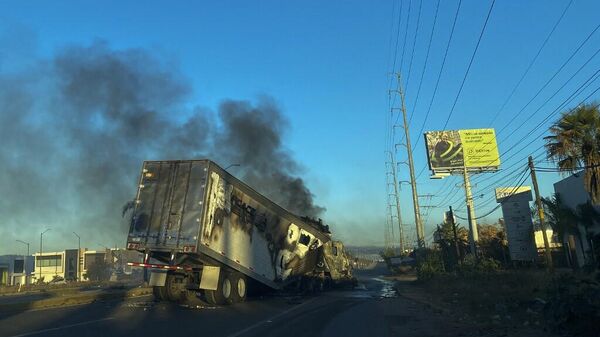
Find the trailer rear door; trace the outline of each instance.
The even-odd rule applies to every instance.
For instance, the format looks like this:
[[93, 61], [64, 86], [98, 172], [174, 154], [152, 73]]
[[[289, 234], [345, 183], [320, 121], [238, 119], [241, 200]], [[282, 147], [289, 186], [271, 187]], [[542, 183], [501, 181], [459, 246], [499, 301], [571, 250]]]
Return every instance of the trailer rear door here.
[[142, 174], [128, 242], [139, 243], [141, 248], [168, 250], [195, 251], [197, 243], [201, 216], [202, 216], [204, 194], [207, 172], [207, 161], [150, 161], [144, 163]]

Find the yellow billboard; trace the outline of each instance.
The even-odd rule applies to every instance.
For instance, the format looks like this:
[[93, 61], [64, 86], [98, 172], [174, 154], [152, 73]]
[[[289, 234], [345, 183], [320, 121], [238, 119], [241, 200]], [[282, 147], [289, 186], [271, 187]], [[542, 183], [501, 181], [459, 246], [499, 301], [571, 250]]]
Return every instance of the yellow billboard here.
[[464, 167], [471, 170], [494, 170], [498, 168], [500, 164], [498, 149], [494, 129], [468, 129], [466, 130], [450, 130], [425, 132], [425, 138], [430, 169], [435, 172], [442, 172], [455, 171]]

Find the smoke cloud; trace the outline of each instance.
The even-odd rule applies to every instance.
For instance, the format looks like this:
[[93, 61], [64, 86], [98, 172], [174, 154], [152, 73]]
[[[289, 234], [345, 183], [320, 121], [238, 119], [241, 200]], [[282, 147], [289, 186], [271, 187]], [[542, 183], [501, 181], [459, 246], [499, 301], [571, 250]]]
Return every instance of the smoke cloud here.
[[313, 195], [300, 177], [302, 168], [285, 148], [282, 139], [289, 126], [276, 103], [268, 97], [259, 98], [256, 103], [245, 101], [227, 100], [221, 103], [216, 112], [203, 107], [189, 108], [190, 86], [175, 66], [161, 61], [142, 49], [112, 50], [106, 43], [97, 42], [87, 46], [71, 46], [60, 51], [51, 59], [41, 60], [27, 70], [14, 73], [0, 73], [0, 192], [0, 235], [11, 241], [39, 233], [39, 229], [50, 227], [56, 232], [68, 235], [75, 230], [109, 244], [123, 244], [127, 228], [121, 219], [121, 207], [133, 197], [142, 160], [210, 158], [223, 165], [237, 163], [241, 165], [235, 173], [251, 186], [298, 215], [319, 216], [325, 209], [314, 204]]

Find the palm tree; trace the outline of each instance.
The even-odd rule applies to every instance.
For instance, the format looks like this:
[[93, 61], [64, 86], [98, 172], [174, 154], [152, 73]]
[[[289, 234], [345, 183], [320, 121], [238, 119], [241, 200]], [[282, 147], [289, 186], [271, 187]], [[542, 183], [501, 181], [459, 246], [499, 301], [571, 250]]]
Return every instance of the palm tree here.
[[[555, 194], [550, 198], [541, 197], [541, 200], [543, 205], [545, 216], [545, 222], [552, 228], [553, 232], [557, 234], [557, 236], [561, 238], [568, 234], [578, 234], [577, 225], [577, 214], [572, 210], [563, 204], [561, 197], [557, 194]], [[537, 216], [537, 209], [536, 211], [536, 218]]]
[[590, 247], [590, 251], [592, 258], [593, 262], [596, 262], [596, 251], [597, 247], [594, 247], [594, 237], [595, 235], [590, 232], [590, 228], [595, 225], [600, 224], [600, 212], [588, 201], [587, 203], [578, 205], [577, 208], [577, 215], [579, 222], [584, 228], [588, 243]]
[[584, 181], [586, 189], [590, 195], [593, 204], [600, 204], [600, 112], [598, 108], [598, 104], [584, 104], [571, 111], [563, 113], [561, 117], [549, 130], [552, 135], [545, 137], [548, 157], [556, 161], [558, 168], [562, 171], [573, 173], [583, 167], [584, 169]]
[[576, 212], [564, 205], [559, 194], [555, 194], [550, 198], [541, 197], [545, 215], [545, 221], [552, 229], [554, 233], [560, 240], [563, 244], [563, 249], [567, 256], [571, 256], [571, 253], [564, 243], [564, 241], [567, 235], [574, 235], [581, 244], [581, 239], [579, 233], [578, 226], [577, 228], [578, 218]]

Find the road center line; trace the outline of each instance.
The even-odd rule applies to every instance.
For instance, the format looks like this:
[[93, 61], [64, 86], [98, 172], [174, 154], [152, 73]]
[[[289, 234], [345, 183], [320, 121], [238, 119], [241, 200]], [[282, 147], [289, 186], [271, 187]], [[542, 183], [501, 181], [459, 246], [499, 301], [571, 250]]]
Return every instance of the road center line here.
[[63, 326], [54, 328], [50, 328], [21, 334], [10, 336], [11, 337], [21, 337], [35, 335], [53, 331], [56, 331], [69, 328], [74, 327], [90, 324], [115, 319], [114, 317], [110, 317], [101, 319], [82, 322]]
[[[265, 324], [270, 323], [275, 320], [299, 308], [315, 301], [320, 297], [316, 297], [297, 305], [282, 312], [276, 315], [256, 323], [244, 329], [227, 336], [228, 337], [238, 337]], [[12, 336], [15, 337], [17, 336]]]

